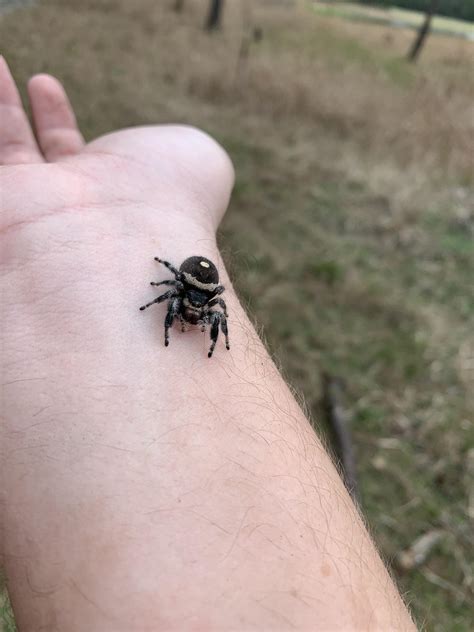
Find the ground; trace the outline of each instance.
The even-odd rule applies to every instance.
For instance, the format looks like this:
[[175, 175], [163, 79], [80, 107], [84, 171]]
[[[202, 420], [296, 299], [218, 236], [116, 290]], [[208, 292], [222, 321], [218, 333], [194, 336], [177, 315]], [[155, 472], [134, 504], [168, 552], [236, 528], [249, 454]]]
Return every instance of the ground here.
[[[321, 376], [323, 370], [344, 379], [357, 456], [362, 512], [420, 627], [436, 631], [471, 629], [474, 585], [472, 551], [474, 437], [467, 391], [474, 365], [474, 348], [468, 337], [473, 298], [469, 282], [473, 266], [472, 100], [474, 85], [471, 69], [474, 44], [460, 39], [432, 35], [416, 67], [403, 60], [414, 32], [318, 14], [305, 2], [227, 3], [223, 31], [209, 35], [202, 30], [207, 2], [185, 2], [184, 14], [174, 14], [171, 2], [112, 0], [44, 0], [39, 5], [14, 11], [0, 18], [1, 48], [21, 86], [33, 72], [53, 72], [65, 83], [87, 138], [128, 125], [174, 121], [191, 123], [207, 130], [227, 148], [236, 166], [237, 181], [231, 207], [220, 233], [220, 242], [237, 289], [282, 370], [308, 408], [317, 431], [322, 431]], [[431, 530], [439, 530], [441, 538], [418, 569], [397, 563], [401, 552]], [[12, 630], [4, 595], [0, 600], [5, 630]], [[256, 42], [251, 36], [257, 26], [264, 36]]]

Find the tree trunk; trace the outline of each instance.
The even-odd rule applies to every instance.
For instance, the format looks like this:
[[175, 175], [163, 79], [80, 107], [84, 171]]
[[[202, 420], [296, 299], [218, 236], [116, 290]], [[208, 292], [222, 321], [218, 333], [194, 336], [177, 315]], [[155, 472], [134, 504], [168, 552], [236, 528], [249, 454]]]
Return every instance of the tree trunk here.
[[432, 17], [436, 12], [438, 8], [439, 0], [429, 0], [429, 4], [425, 15], [425, 19], [408, 54], [408, 59], [413, 62], [415, 62], [420, 54], [430, 30]]
[[223, 0], [211, 0], [209, 11], [206, 23], [206, 28], [209, 30], [213, 30], [219, 28], [222, 15]]

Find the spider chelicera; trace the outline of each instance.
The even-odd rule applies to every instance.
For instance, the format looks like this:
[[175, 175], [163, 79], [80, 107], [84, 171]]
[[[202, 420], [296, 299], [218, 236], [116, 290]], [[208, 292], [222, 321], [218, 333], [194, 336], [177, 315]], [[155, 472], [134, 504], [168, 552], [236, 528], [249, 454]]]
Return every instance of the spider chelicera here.
[[[230, 348], [229, 343], [227, 321], [227, 310], [225, 302], [220, 296], [225, 290], [224, 286], [219, 285], [219, 277], [217, 269], [213, 262], [203, 256], [193, 256], [186, 259], [181, 265], [179, 270], [170, 263], [155, 256], [155, 260], [165, 266], [174, 274], [175, 278], [151, 283], [152, 286], [169, 285], [171, 289], [152, 301], [140, 307], [141, 311], [156, 303], [160, 303], [167, 300], [168, 306], [164, 324], [165, 328], [165, 346], [169, 345], [169, 330], [176, 318], [180, 319], [182, 331], [185, 331], [185, 323], [201, 326], [201, 330], [205, 331], [206, 325], [210, 325], [211, 345], [208, 354], [208, 358], [212, 356], [217, 340], [220, 327], [225, 337], [227, 350]], [[212, 309], [219, 305], [223, 311]]]

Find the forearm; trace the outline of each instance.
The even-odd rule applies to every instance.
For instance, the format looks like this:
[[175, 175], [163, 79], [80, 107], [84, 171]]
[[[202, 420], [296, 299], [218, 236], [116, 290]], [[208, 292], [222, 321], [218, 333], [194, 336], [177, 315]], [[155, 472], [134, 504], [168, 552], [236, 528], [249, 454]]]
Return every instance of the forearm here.
[[[27, 374], [11, 375], [4, 388], [8, 421], [5, 428], [5, 555], [12, 596], [22, 630], [53, 629], [74, 630], [215, 629], [409, 629], [411, 622], [326, 453], [267, 354], [231, 288], [212, 237], [198, 231], [180, 240], [178, 235], [154, 242], [148, 235], [125, 264], [119, 290], [106, 295], [102, 310], [91, 309], [95, 322], [88, 327], [86, 315], [71, 312], [55, 314], [75, 344], [61, 349], [61, 335], [54, 335], [34, 352]], [[207, 359], [208, 337], [200, 332], [172, 330], [170, 347], [163, 348], [163, 305], [141, 314], [137, 307], [151, 294], [147, 281], [162, 274], [152, 259], [157, 254], [177, 262], [194, 253], [218, 261], [230, 316], [231, 352], [219, 341], [213, 359]], [[104, 273], [104, 287], [115, 282]]]

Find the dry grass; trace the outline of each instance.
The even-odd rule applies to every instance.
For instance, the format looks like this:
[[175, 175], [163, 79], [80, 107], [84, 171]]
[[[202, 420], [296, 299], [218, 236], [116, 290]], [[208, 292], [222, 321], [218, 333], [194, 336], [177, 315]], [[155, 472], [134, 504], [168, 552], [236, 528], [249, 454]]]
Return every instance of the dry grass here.
[[[363, 509], [384, 555], [389, 561], [429, 529], [441, 529], [444, 535], [422, 568], [396, 572], [419, 620], [430, 630], [470, 630], [473, 578], [469, 556], [473, 544], [469, 523], [473, 433], [466, 396], [472, 368], [469, 326], [473, 305], [468, 289], [472, 264], [472, 183], [473, 83], [470, 68], [474, 45], [461, 40], [432, 37], [418, 67], [411, 66], [401, 58], [413, 34], [315, 16], [303, 3], [227, 2], [223, 32], [209, 36], [201, 30], [207, 2], [188, 0], [185, 15], [177, 16], [170, 9], [171, 2], [111, 0], [45, 0], [38, 6], [0, 18], [2, 48], [21, 84], [35, 71], [52, 71], [65, 82], [88, 138], [120, 126], [175, 120], [201, 126], [220, 139], [232, 155], [238, 176], [232, 205], [221, 234], [222, 246], [237, 286], [250, 312], [263, 326], [271, 349], [296, 388], [302, 392], [314, 418], [319, 419], [320, 375], [323, 369], [345, 378], [358, 453]], [[241, 59], [242, 44], [255, 24], [263, 28], [263, 41], [251, 43], [248, 58]]]

